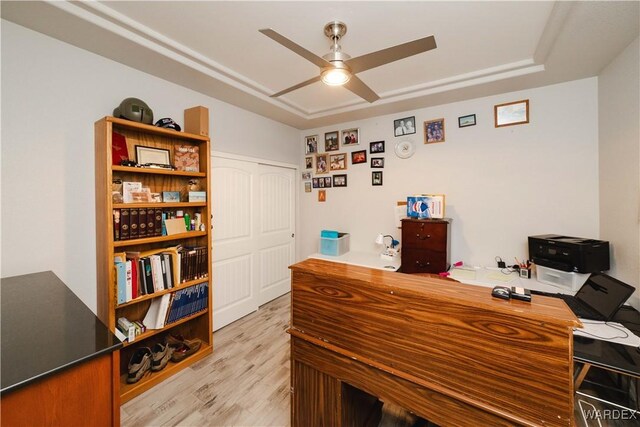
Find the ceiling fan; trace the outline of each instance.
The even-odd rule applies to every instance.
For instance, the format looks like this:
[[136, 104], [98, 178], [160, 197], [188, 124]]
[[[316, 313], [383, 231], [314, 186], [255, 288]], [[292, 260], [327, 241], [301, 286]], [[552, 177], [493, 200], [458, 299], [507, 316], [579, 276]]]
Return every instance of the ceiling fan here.
[[358, 73], [411, 56], [437, 48], [434, 36], [430, 36], [353, 58], [341, 51], [341, 46], [337, 43], [347, 32], [347, 25], [338, 21], [332, 21], [325, 25], [324, 34], [332, 41], [331, 52], [322, 57], [318, 56], [276, 32], [272, 29], [261, 29], [260, 32], [318, 66], [321, 74], [270, 96], [277, 97], [321, 80], [328, 85], [337, 86], [342, 85], [350, 91], [371, 103], [379, 99], [378, 95], [355, 75]]

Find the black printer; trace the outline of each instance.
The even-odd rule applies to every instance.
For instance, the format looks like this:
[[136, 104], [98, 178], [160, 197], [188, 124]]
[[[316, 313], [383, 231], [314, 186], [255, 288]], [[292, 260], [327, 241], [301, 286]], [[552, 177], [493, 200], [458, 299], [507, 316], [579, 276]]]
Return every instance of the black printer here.
[[592, 273], [604, 271], [610, 269], [609, 242], [600, 240], [573, 237], [551, 234], [528, 237], [529, 257], [535, 264], [563, 271], [585, 273]]

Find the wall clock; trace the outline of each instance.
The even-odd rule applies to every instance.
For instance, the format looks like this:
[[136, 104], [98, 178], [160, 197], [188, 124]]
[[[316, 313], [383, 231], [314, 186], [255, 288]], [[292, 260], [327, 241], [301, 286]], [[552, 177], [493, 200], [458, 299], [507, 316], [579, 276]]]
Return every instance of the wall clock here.
[[402, 159], [406, 159], [410, 157], [414, 154], [415, 150], [415, 146], [412, 141], [408, 140], [398, 142], [395, 146], [395, 153], [398, 157]]

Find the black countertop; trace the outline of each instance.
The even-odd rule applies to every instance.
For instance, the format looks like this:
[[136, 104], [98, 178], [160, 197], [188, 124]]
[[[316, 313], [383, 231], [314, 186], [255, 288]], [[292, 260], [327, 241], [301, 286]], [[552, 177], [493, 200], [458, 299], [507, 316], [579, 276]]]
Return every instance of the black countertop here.
[[0, 393], [4, 394], [42, 378], [106, 353], [119, 349], [123, 345], [81, 300], [51, 271], [1, 279], [0, 283], [1, 301], [0, 315], [1, 333], [0, 355], [1, 359], [1, 388]]

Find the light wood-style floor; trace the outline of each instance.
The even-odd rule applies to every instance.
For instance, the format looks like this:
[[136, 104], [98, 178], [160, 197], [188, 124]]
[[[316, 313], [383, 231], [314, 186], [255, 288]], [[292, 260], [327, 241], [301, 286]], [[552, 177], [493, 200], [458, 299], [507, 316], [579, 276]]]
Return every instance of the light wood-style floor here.
[[[126, 427], [172, 426], [290, 426], [290, 385], [289, 336], [286, 332], [290, 318], [290, 295], [286, 294], [262, 307], [257, 311], [214, 333], [214, 351], [212, 355], [185, 369], [147, 392], [121, 406], [121, 426]], [[400, 408], [385, 404], [379, 427], [407, 427], [415, 424], [418, 418]]]
[[183, 370], [147, 392], [124, 404], [121, 409], [121, 423], [123, 427], [156, 426], [289, 426], [289, 382], [290, 370], [288, 325], [290, 317], [290, 296], [287, 294], [261, 307], [257, 311], [214, 333], [214, 351], [212, 355]]

